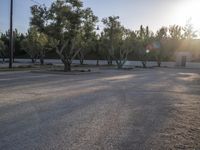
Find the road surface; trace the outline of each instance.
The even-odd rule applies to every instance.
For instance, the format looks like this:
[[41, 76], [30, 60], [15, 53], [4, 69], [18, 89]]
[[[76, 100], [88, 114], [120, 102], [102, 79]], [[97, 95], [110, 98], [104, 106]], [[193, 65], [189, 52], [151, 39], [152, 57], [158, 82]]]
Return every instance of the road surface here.
[[16, 72], [0, 73], [0, 149], [3, 150], [142, 150], [173, 149], [200, 150], [200, 71], [188, 69], [151, 69], [143, 70], [141, 69], [133, 71], [101, 70], [102, 73], [86, 75], [65, 75], [45, 74], [25, 72]]

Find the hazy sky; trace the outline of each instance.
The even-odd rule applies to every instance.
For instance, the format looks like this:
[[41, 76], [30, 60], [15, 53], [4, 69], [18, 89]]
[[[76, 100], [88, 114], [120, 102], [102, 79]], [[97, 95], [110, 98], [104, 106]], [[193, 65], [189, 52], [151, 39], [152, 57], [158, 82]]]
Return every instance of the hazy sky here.
[[[85, 7], [91, 7], [96, 15], [101, 19], [108, 16], [112, 15], [116, 15], [120, 16], [120, 21], [121, 19], [122, 24], [129, 28], [134, 30], [138, 29], [140, 25], [147, 25], [154, 31], [163, 26], [167, 26], [175, 24], [184, 25], [189, 17], [192, 17], [192, 22], [197, 30], [200, 28], [200, 0], [83, 0]], [[17, 28], [21, 32], [26, 32], [29, 24], [30, 16], [30, 6], [34, 4], [31, 0], [14, 0], [14, 27]], [[9, 20], [9, 8], [10, 0], [0, 0], [0, 32], [4, 32], [8, 28]], [[34, 0], [43, 4], [49, 5], [53, 0]]]

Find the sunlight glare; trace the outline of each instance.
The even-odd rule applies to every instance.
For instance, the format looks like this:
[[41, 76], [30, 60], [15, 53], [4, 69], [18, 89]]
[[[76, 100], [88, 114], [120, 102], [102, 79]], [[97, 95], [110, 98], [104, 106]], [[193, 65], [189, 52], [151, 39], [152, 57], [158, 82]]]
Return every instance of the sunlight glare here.
[[180, 7], [177, 9], [176, 18], [179, 23], [185, 25], [187, 21], [187, 20], [191, 19], [191, 22], [196, 29], [200, 27], [200, 0], [188, 0], [184, 2], [181, 2], [180, 6], [179, 4]]

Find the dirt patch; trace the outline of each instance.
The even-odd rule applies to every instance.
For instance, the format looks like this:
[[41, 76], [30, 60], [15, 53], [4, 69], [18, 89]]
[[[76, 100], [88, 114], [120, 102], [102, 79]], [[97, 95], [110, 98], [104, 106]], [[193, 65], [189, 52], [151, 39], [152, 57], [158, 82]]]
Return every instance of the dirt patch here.
[[[148, 140], [147, 145], [151, 147], [150, 148], [154, 149], [158, 149], [187, 150], [199, 150], [200, 148], [200, 101], [199, 96], [200, 98], [200, 93], [188, 94], [184, 93], [182, 94], [170, 94], [169, 98], [171, 102], [171, 109], [169, 117], [163, 124], [164, 126], [152, 137], [153, 138]], [[200, 79], [198, 78], [193, 78], [192, 82], [191, 80], [190, 80], [185, 83], [189, 85], [187, 86], [192, 86], [194, 83], [199, 85], [197, 86], [200, 87]]]

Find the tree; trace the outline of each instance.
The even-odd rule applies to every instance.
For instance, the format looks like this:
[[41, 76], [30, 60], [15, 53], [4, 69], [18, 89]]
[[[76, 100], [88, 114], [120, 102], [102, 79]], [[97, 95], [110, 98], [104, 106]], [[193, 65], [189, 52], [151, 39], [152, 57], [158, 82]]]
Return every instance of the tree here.
[[182, 39], [183, 35], [182, 34], [182, 27], [177, 25], [172, 25], [174, 26], [170, 26], [169, 29], [169, 33], [171, 38], [175, 40], [179, 40]]
[[170, 26], [169, 29], [169, 38], [166, 44], [165, 45], [165, 50], [167, 47], [167, 54], [166, 54], [168, 58], [172, 58], [176, 50], [178, 50], [180, 48], [181, 42], [184, 37], [183, 32], [183, 27], [176, 25], [172, 25], [174, 26]]
[[9, 53], [9, 42], [10, 44], [9, 39], [9, 31], [5, 31], [7, 32], [1, 34], [1, 41], [3, 42], [5, 50], [4, 51], [3, 57], [4, 56], [3, 58], [7, 57], [9, 55], [8, 51]]
[[34, 26], [40, 31], [48, 35], [52, 42], [53, 49], [54, 47], [56, 51], [56, 52], [60, 58], [64, 65], [64, 71], [71, 71], [71, 65], [74, 58], [78, 55], [81, 50], [78, 45], [79, 45], [78, 39], [80, 34], [81, 26], [83, 22], [84, 16], [83, 18], [84, 11], [82, 2], [78, 0], [57, 0], [52, 3], [52, 4], [48, 10], [45, 6], [39, 6], [35, 5], [31, 7], [32, 16], [31, 21], [31, 25]]
[[5, 51], [6, 47], [3, 41], [1, 39], [0, 42], [0, 57], [2, 57], [4, 63], [5, 59]]
[[84, 10], [83, 16], [83, 20], [80, 32], [79, 33], [79, 40], [78, 45], [80, 49], [81, 47], [81, 51], [80, 51], [78, 56], [80, 60], [80, 64], [82, 65], [85, 58], [85, 55], [93, 50], [95, 45], [94, 45], [96, 41], [95, 42], [96, 34], [95, 30], [96, 28], [96, 24], [98, 20], [98, 17], [95, 16], [92, 11], [91, 8], [88, 8]]
[[103, 36], [102, 38], [105, 43], [107, 43], [104, 45], [108, 47], [106, 49], [108, 50], [107, 55], [108, 53], [108, 61], [111, 65], [113, 59], [115, 60], [119, 69], [122, 68], [126, 61], [128, 55], [133, 48], [133, 44], [132, 41], [134, 37], [132, 32], [121, 25], [122, 24], [118, 21], [119, 17], [117, 16], [110, 16], [112, 17], [105, 18], [101, 21], [103, 22], [105, 26], [104, 31], [102, 35]]
[[[16, 28], [13, 32], [13, 37], [14, 49], [14, 53], [13, 60], [14, 62], [14, 58], [17, 56], [19, 56], [23, 55], [23, 51], [21, 47], [21, 43], [22, 41], [25, 37], [26, 36], [22, 33], [19, 33], [17, 29]], [[5, 56], [8, 55], [9, 49], [9, 42], [10, 44], [9, 40], [10, 42], [9, 36], [9, 32], [11, 31], [7, 30], [5, 33], [1, 34], [1, 39], [4, 43], [6, 51], [5, 49]]]
[[119, 21], [118, 22], [119, 16], [111, 16], [107, 18], [104, 18], [102, 21], [105, 26], [104, 30], [104, 34], [101, 35], [105, 36], [104, 39], [104, 40], [108, 40], [106, 41], [111, 44], [107, 45], [110, 47], [107, 48], [108, 52], [107, 56], [108, 62], [108, 64], [112, 65], [112, 61], [114, 56], [115, 45], [117, 44], [118, 40], [119, 37], [120, 39], [121, 29], [122, 27]]
[[111, 65], [112, 64], [112, 60], [110, 55], [109, 53], [110, 43], [108, 38], [105, 34], [105, 32], [102, 32], [100, 36], [98, 37], [100, 38], [96, 40], [97, 44], [96, 42], [96, 47], [99, 49], [95, 49], [99, 51], [98, 52], [97, 54], [101, 54], [103, 57], [103, 58], [107, 60], [108, 65]]
[[119, 69], [121, 69], [124, 65], [126, 63], [127, 59], [129, 53], [134, 50], [136, 42], [136, 36], [135, 32], [132, 31], [127, 29], [123, 29], [123, 33], [122, 38], [119, 42], [118, 44], [117, 51], [115, 51], [115, 60]]
[[165, 48], [164, 43], [166, 42], [168, 29], [165, 27], [160, 28], [157, 32], [156, 37], [157, 43], [154, 44], [158, 45], [153, 47], [156, 47], [154, 51], [155, 53], [155, 57], [159, 68], [161, 65], [161, 63], [163, 58], [165, 54], [164, 52]]
[[148, 26], [144, 27], [141, 24], [140, 29], [140, 30], [136, 32], [137, 34], [137, 42], [136, 46], [137, 48], [137, 52], [139, 56], [140, 61], [141, 60], [143, 67], [144, 68], [146, 68], [149, 52], [150, 51], [146, 51], [148, 50], [148, 45], [152, 43], [151, 42], [154, 40], [153, 34], [154, 33], [150, 31]]
[[25, 39], [25, 35], [23, 33], [19, 33], [17, 29], [16, 28], [13, 32], [14, 47], [14, 55], [13, 60], [14, 62], [14, 58], [20, 56], [24, 54], [24, 52], [21, 47], [21, 42]]
[[183, 37], [186, 39], [192, 39], [197, 37], [196, 32], [198, 31], [195, 31], [193, 26], [191, 22], [191, 18], [189, 19], [188, 19], [184, 28], [183, 29], [184, 33]]
[[46, 51], [49, 51], [48, 42], [49, 41], [47, 36], [43, 33], [37, 33], [37, 38], [38, 42], [37, 40], [37, 45], [39, 53], [40, 63], [42, 65], [44, 65], [44, 60], [46, 53]]
[[40, 60], [41, 65], [45, 64], [44, 63], [44, 60], [45, 52], [48, 41], [48, 39], [46, 35], [42, 33], [40, 33], [34, 28], [30, 28], [28, 32], [27, 37], [22, 41], [21, 45], [24, 51], [26, 51], [26, 52], [30, 57], [33, 63], [35, 63], [36, 60], [39, 56]]

